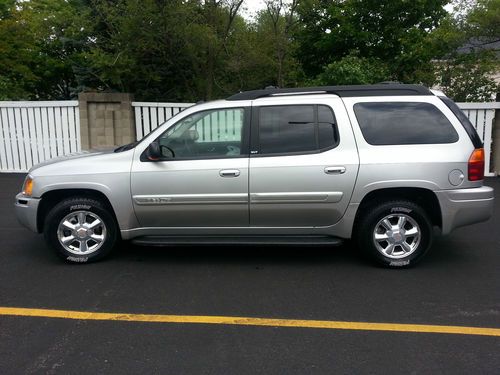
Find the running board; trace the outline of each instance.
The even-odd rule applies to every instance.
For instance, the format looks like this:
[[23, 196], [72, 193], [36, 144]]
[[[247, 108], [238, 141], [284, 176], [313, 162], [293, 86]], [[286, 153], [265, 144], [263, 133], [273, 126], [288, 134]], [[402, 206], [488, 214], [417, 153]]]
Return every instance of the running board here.
[[278, 245], [287, 246], [339, 246], [343, 243], [343, 239], [327, 236], [143, 236], [132, 239], [132, 243], [142, 246], [160, 246], [193, 245], [270, 245], [274, 246]]

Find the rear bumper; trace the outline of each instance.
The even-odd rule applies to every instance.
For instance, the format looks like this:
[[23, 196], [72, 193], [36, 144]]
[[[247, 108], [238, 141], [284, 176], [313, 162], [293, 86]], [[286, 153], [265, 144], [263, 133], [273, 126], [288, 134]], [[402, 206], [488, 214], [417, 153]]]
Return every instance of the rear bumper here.
[[20, 193], [15, 197], [15, 212], [18, 220], [22, 225], [35, 232], [38, 232], [37, 223], [37, 212], [39, 204], [41, 199], [37, 198], [27, 197]]
[[439, 191], [435, 192], [439, 200], [442, 216], [442, 233], [447, 234], [456, 228], [485, 221], [486, 221], [493, 215], [494, 199], [494, 190], [490, 187], [484, 186], [479, 188], [462, 189]]

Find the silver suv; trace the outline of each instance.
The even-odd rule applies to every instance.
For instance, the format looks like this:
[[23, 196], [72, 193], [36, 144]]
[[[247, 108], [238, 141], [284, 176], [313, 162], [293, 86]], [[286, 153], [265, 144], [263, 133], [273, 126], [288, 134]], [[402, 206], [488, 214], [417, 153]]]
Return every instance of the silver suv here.
[[445, 235], [457, 227], [488, 220], [493, 210], [493, 189], [483, 186], [484, 154], [481, 141], [473, 127], [457, 106], [442, 94], [417, 85], [390, 84], [385, 85], [324, 87], [292, 89], [271, 89], [242, 92], [223, 100], [195, 105], [176, 115], [138, 142], [120, 147], [111, 152], [83, 153], [50, 160], [31, 169], [15, 202], [17, 215], [21, 223], [35, 232], [43, 232], [47, 241], [61, 257], [70, 262], [86, 262], [101, 259], [111, 251], [120, 238], [145, 245], [184, 244], [315, 244], [336, 245], [349, 238], [355, 239], [360, 249], [381, 264], [391, 267], [407, 267], [419, 261], [431, 246], [435, 226]]

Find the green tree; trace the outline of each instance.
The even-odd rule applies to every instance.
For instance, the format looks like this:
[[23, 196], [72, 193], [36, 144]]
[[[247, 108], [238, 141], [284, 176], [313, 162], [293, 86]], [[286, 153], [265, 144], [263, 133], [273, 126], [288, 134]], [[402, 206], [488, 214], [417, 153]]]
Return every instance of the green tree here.
[[32, 62], [36, 56], [35, 40], [25, 25], [16, 6], [16, 1], [1, 0], [0, 5], [0, 100], [5, 100], [30, 97], [30, 92], [33, 88], [37, 78], [32, 72]]
[[416, 72], [420, 67], [430, 63], [430, 57], [425, 45], [425, 40], [429, 30], [436, 28], [446, 13], [443, 7], [448, 1], [443, 0], [303, 0], [298, 9], [302, 26], [296, 37], [300, 45], [298, 55], [308, 76], [317, 76], [330, 64], [334, 64], [343, 58], [354, 53], [360, 58], [380, 60], [387, 66], [390, 73], [388, 79], [406, 82], [415, 82]]
[[448, 16], [446, 20], [441, 27], [433, 31], [429, 36], [428, 41], [429, 49], [435, 52], [434, 68], [435, 66], [434, 81], [445, 93], [456, 101], [486, 101], [493, 100], [495, 96], [500, 90], [500, 86], [495, 82], [493, 77], [500, 71], [500, 50], [489, 48], [500, 40], [500, 0], [480, 0], [476, 2], [462, 1], [455, 3], [455, 13]]
[[[183, 83], [191, 77], [189, 54], [183, 32], [194, 19], [194, 9], [180, 1], [161, 2], [152, 0], [141, 1], [137, 0], [97, 1], [91, 0], [94, 23], [92, 37], [93, 45], [86, 55], [87, 66], [80, 73], [80, 82], [86, 89], [131, 92], [142, 100], [170, 100], [174, 101], [182, 99], [180, 92], [184, 89], [188, 94], [190, 88]], [[186, 22], [177, 22], [181, 19]]]
[[438, 84], [447, 96], [458, 102], [491, 101], [500, 90], [499, 86], [491, 77], [492, 74], [498, 71], [498, 65], [492, 53], [474, 53], [462, 54], [441, 62], [437, 62], [438, 70]]
[[78, 0], [39, 0], [37, 1], [3, 1], [0, 5], [0, 95], [1, 99], [59, 99], [71, 97], [77, 91], [74, 67], [81, 62], [81, 52], [86, 48], [87, 40], [87, 18], [84, 13], [86, 7]]
[[280, 87], [284, 87], [290, 84], [296, 84], [299, 65], [297, 61], [293, 56], [297, 47], [293, 35], [298, 26], [297, 9], [299, 1], [295, 0], [286, 3], [282, 0], [265, 0], [266, 9], [258, 15], [257, 29], [265, 57], [266, 63], [269, 71], [273, 77], [270, 84]]
[[476, 6], [473, 7], [466, 18], [470, 34], [474, 35], [481, 38], [487, 38], [493, 40], [500, 40], [500, 0], [477, 0]]
[[95, 45], [87, 56], [91, 68], [87, 75], [87, 81], [92, 81], [92, 76], [99, 78], [93, 82], [97, 89], [115, 89], [132, 92], [141, 100], [188, 100], [211, 99], [226, 91], [225, 82], [226, 69], [230, 60], [232, 40], [235, 34], [241, 34], [235, 30], [236, 26], [244, 28], [237, 14], [243, 0], [169, 1], [145, 0], [119, 0], [112, 2], [93, 1], [96, 23]]
[[378, 59], [374, 58], [366, 58], [360, 57], [355, 54], [351, 54], [342, 58], [339, 60], [326, 66], [323, 72], [318, 75], [316, 79], [311, 82], [314, 85], [344, 85], [371, 84], [381, 82], [387, 80], [390, 75], [388, 68], [385, 64]]

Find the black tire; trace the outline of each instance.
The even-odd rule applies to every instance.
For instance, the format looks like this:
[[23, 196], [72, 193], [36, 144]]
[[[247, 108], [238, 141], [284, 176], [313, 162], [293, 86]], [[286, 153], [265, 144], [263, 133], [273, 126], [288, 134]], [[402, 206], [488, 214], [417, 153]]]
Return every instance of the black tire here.
[[[432, 223], [424, 209], [410, 201], [399, 200], [381, 203], [365, 209], [357, 223], [356, 236], [358, 247], [371, 259], [384, 266], [392, 268], [406, 268], [412, 266], [422, 259], [432, 245], [433, 237], [433, 230]], [[402, 226], [403, 230], [393, 230], [392, 228], [399, 228], [398, 219]], [[418, 235], [411, 235], [417, 230]], [[375, 233], [379, 239], [375, 241]], [[384, 218], [389, 221], [383, 222]], [[393, 225], [388, 229], [389, 224]]]
[[[117, 240], [118, 234], [118, 229], [117, 224], [112, 214], [101, 202], [92, 198], [78, 197], [74, 197], [63, 200], [51, 209], [46, 218], [44, 228], [44, 236], [46, 241], [55, 251], [57, 255], [66, 261], [72, 263], [84, 263], [96, 261], [108, 255], [112, 250]], [[80, 232], [72, 230], [66, 227], [59, 227], [65, 217], [72, 224], [78, 226]], [[92, 229], [82, 229], [80, 224], [80, 219], [88, 225], [93, 224], [97, 219], [102, 223]], [[59, 239], [60, 235], [70, 238], [74, 236], [75, 240], [64, 246]], [[89, 236], [97, 236], [103, 238], [100, 243]], [[96, 250], [91, 250], [93, 246]], [[86, 245], [87, 251], [84, 251]]]

